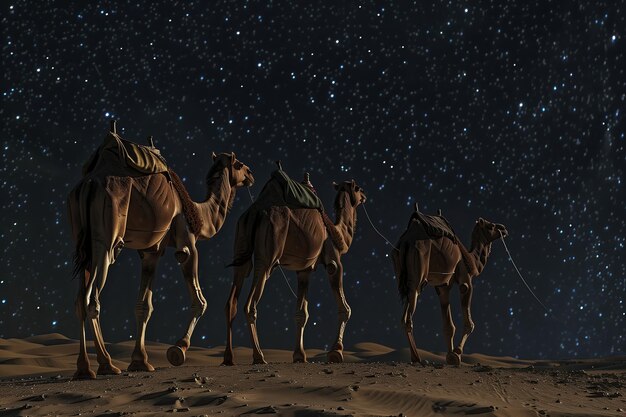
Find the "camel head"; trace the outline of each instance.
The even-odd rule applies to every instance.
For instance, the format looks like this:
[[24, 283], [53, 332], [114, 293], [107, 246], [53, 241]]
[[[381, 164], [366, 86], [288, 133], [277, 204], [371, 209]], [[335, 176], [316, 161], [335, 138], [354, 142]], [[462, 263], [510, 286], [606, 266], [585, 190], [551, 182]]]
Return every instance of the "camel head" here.
[[233, 187], [237, 187], [250, 186], [254, 184], [254, 178], [249, 167], [237, 159], [235, 153], [224, 153], [216, 154], [213, 151], [212, 156], [214, 161], [214, 165], [211, 171], [216, 171], [224, 168], [228, 168], [230, 176], [230, 185]]
[[490, 243], [502, 237], [508, 237], [508, 232], [505, 226], [501, 224], [492, 223], [480, 217], [476, 222], [472, 235], [474, 241], [474, 238], [483, 240], [486, 243]]
[[358, 186], [354, 180], [349, 181], [345, 181], [339, 184], [333, 182], [333, 185], [338, 194], [337, 195], [337, 202], [339, 202], [341, 207], [343, 200], [340, 199], [340, 195], [342, 191], [347, 193], [350, 198], [350, 202], [352, 207], [356, 207], [366, 201], [366, 196], [362, 188]]

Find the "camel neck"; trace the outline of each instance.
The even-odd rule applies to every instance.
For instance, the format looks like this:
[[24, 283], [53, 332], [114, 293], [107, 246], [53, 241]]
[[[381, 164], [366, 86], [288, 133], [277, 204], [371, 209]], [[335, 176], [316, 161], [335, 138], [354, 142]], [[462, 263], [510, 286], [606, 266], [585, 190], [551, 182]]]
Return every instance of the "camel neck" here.
[[486, 264], [491, 251], [492, 242], [486, 242], [478, 237], [473, 236], [472, 239], [470, 252], [474, 259], [478, 274], [482, 273], [483, 270]]
[[338, 198], [341, 198], [343, 203], [335, 207], [336, 216], [335, 225], [341, 235], [346, 247], [346, 251], [350, 247], [353, 240], [357, 217], [356, 212], [356, 207], [352, 206], [349, 195], [345, 192]]
[[214, 236], [221, 228], [224, 223], [227, 214], [232, 206], [235, 195], [235, 189], [230, 185], [228, 167], [217, 172], [207, 180], [207, 195], [204, 201], [196, 204], [201, 214], [203, 221], [203, 226], [198, 239], [208, 239]]

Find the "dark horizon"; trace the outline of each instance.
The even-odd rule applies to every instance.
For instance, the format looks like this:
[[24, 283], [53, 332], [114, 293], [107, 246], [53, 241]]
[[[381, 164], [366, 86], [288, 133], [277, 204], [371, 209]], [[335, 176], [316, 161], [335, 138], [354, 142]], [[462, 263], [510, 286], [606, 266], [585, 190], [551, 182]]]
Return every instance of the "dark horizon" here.
[[[212, 164], [211, 152], [232, 152], [253, 170], [256, 182], [250, 191], [256, 197], [280, 158], [286, 172], [298, 181], [306, 171], [328, 210], [335, 196], [331, 183], [354, 178], [367, 194], [367, 209], [376, 227], [394, 244], [406, 226], [415, 202], [428, 214], [440, 208], [467, 246], [474, 222], [481, 217], [508, 227], [507, 245], [530, 286], [555, 317], [547, 315], [520, 281], [501, 243], [495, 241], [486, 269], [476, 280], [473, 298], [474, 330], [464, 352], [542, 359], [589, 357], [625, 354], [626, 299], [626, 226], [624, 180], [624, 9], [609, 2], [569, 4], [515, 1], [504, 5], [448, 4], [397, 6], [381, 2], [329, 7], [217, 3], [212, 9], [197, 3], [154, 2], [147, 6], [94, 3], [81, 7], [48, 2], [3, 4], [2, 163], [2, 258], [6, 267], [0, 275], [0, 338], [58, 332], [77, 339], [80, 325], [73, 311], [77, 285], [72, 279], [72, 246], [65, 197], [80, 178], [82, 165], [103, 140], [114, 117], [121, 137], [143, 144], [149, 134], [196, 201], [205, 197], [205, 175]], [[386, 245], [359, 208], [355, 240], [344, 260], [346, 298], [352, 309], [344, 341], [348, 348], [361, 341], [377, 342], [397, 349], [408, 347], [400, 323], [402, 307]], [[236, 220], [251, 202], [247, 192], [241, 189], [221, 231], [212, 240], [200, 242], [200, 281], [209, 306], [194, 332], [192, 347], [224, 345], [226, 329], [224, 309], [232, 278], [225, 266], [231, 259]], [[134, 307], [139, 284], [139, 264], [136, 252], [125, 249], [111, 269], [101, 298], [103, 335], [108, 342], [127, 340], [135, 333]], [[147, 339], [173, 344], [181, 335], [190, 314], [188, 294], [171, 248], [160, 262], [154, 286], [154, 313], [147, 329]], [[259, 307], [259, 334], [262, 348], [293, 349], [295, 300], [278, 269], [270, 278]], [[333, 342], [337, 309], [322, 267], [313, 275], [309, 292], [309, 321], [305, 331], [305, 348], [326, 348]], [[419, 349], [445, 351], [439, 303], [433, 288], [425, 288], [414, 317], [415, 337]], [[235, 324], [234, 347], [250, 344], [241, 306]], [[451, 297], [458, 338], [462, 329], [457, 288]], [[247, 278], [240, 304], [246, 299], [251, 279]], [[295, 273], [286, 271], [291, 286], [296, 289]]]

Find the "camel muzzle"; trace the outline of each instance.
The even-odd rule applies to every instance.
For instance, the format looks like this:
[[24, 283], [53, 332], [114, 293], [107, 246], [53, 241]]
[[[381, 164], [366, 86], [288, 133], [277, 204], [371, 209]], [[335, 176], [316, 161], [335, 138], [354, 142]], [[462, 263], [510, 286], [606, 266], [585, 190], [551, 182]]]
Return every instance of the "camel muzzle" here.
[[249, 170], [245, 176], [244, 182], [244, 186], [245, 186], [249, 187], [253, 185], [255, 181], [253, 176], [251, 172]]

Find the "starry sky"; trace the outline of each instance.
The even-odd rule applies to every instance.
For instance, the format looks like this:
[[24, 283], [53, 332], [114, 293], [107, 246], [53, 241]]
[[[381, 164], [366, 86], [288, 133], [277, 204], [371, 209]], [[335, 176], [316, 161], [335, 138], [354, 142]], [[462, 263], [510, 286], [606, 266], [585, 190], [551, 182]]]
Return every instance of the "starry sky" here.
[[[64, 200], [80, 176], [80, 167], [103, 140], [111, 118], [117, 119], [121, 136], [142, 143], [149, 134], [197, 201], [205, 194], [204, 177], [211, 165], [210, 152], [233, 152], [252, 169], [258, 182], [249, 190], [256, 196], [280, 158], [289, 175], [299, 180], [306, 170], [328, 208], [335, 194], [330, 182], [354, 178], [368, 195], [367, 209], [376, 227], [393, 243], [401, 236], [416, 200], [425, 213], [441, 209], [467, 245], [474, 222], [479, 216], [508, 226], [510, 251], [532, 289], [552, 313], [545, 312], [519, 280], [500, 241], [495, 243], [487, 267], [475, 283], [473, 315], [476, 326], [465, 351], [531, 358], [592, 357], [625, 353], [626, 297], [625, 124], [624, 4], [619, 1], [520, 1], [354, 2], [228, 2], [95, 2], [11, 1], [2, 3], [2, 155], [0, 185], [1, 205], [0, 338], [57, 332], [76, 338], [80, 329], [73, 309], [77, 283], [71, 279], [73, 248]], [[346, 295], [353, 313], [346, 331], [346, 345], [369, 340], [402, 349], [407, 346], [400, 323], [401, 305], [388, 254], [390, 247], [373, 230], [360, 208], [355, 242], [344, 259]], [[214, 239], [200, 243], [200, 278], [209, 305], [194, 334], [193, 345], [212, 346], [225, 344], [224, 305], [230, 288], [232, 271], [223, 267], [231, 259], [235, 221], [251, 202], [247, 192], [241, 190], [221, 232]], [[125, 250], [111, 269], [102, 298], [102, 324], [107, 342], [134, 339], [134, 306], [139, 284], [139, 259], [135, 251]], [[182, 335], [190, 313], [186, 287], [170, 249], [160, 263], [155, 282], [155, 312], [148, 328], [148, 339], [172, 344]], [[260, 304], [258, 325], [263, 348], [293, 349], [295, 300], [279, 271], [274, 271]], [[322, 268], [313, 275], [309, 293], [310, 318], [305, 335], [305, 347], [326, 348], [333, 342], [337, 309]], [[439, 305], [433, 288], [425, 289], [414, 317], [417, 346], [438, 352], [445, 349]], [[240, 313], [235, 323], [235, 345], [250, 345], [244, 318]], [[457, 326], [461, 327], [458, 290], [454, 290], [452, 307]], [[289, 283], [296, 285], [295, 274], [288, 272]]]

